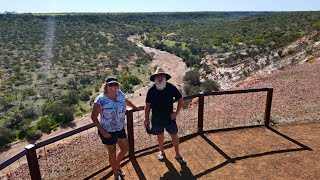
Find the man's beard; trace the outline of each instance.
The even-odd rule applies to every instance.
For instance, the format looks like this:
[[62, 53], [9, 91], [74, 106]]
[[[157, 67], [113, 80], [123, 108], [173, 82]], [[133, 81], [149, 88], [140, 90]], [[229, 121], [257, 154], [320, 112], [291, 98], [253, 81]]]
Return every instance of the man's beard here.
[[164, 88], [165, 90], [166, 84], [167, 83], [166, 80], [162, 80], [162, 82], [160, 82], [156, 80], [155, 81], [155, 85], [157, 89], [157, 90], [162, 91]]

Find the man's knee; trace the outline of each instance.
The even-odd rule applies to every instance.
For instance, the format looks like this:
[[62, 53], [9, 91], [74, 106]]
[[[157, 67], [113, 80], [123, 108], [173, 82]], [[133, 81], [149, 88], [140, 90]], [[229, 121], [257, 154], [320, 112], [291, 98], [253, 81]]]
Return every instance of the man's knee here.
[[175, 134], [170, 134], [171, 138], [173, 139], [177, 139], [178, 137], [178, 133], [173, 133]]

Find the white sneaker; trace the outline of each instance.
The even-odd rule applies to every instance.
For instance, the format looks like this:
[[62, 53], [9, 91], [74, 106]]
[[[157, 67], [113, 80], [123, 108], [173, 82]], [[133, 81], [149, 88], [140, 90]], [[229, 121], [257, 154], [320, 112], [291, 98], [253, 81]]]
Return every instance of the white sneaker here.
[[158, 160], [163, 161], [165, 157], [165, 153], [162, 153], [161, 150], [158, 154]]

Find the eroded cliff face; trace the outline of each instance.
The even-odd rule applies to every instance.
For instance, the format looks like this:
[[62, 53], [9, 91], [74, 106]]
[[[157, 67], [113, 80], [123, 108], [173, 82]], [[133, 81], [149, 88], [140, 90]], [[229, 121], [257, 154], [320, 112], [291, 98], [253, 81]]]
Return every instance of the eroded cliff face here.
[[224, 58], [228, 57], [231, 53], [219, 54], [214, 54], [208, 55], [200, 62], [209, 65], [205, 68], [201, 67], [200, 71], [203, 77], [205, 77], [217, 81], [221, 87], [222, 90], [230, 89], [242, 81], [249, 77], [262, 74], [269, 74], [274, 71], [281, 69], [285, 67], [294, 65], [308, 61], [310, 61], [320, 56], [320, 41], [313, 37], [320, 36], [320, 32], [315, 32], [296, 41], [284, 47], [276, 49], [266, 53], [261, 54], [251, 58], [247, 58], [237, 62], [233, 64], [228, 64], [218, 63]]

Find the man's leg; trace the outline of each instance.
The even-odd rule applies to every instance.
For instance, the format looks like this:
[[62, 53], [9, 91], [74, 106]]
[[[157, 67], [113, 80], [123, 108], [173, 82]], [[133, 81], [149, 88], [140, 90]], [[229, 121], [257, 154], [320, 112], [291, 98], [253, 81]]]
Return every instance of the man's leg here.
[[177, 133], [175, 134], [170, 134], [171, 138], [172, 138], [172, 142], [175, 150], [176, 156], [177, 158], [181, 157], [179, 150], [179, 138]]
[[159, 150], [163, 155], [164, 153], [164, 145], [163, 147], [164, 139], [164, 132], [161, 133], [157, 135], [159, 146]]
[[179, 150], [179, 144], [178, 129], [176, 121], [172, 121], [169, 126], [166, 127], [166, 130], [170, 135], [171, 136], [173, 145], [175, 149], [176, 157], [177, 158], [181, 158], [181, 156]]

